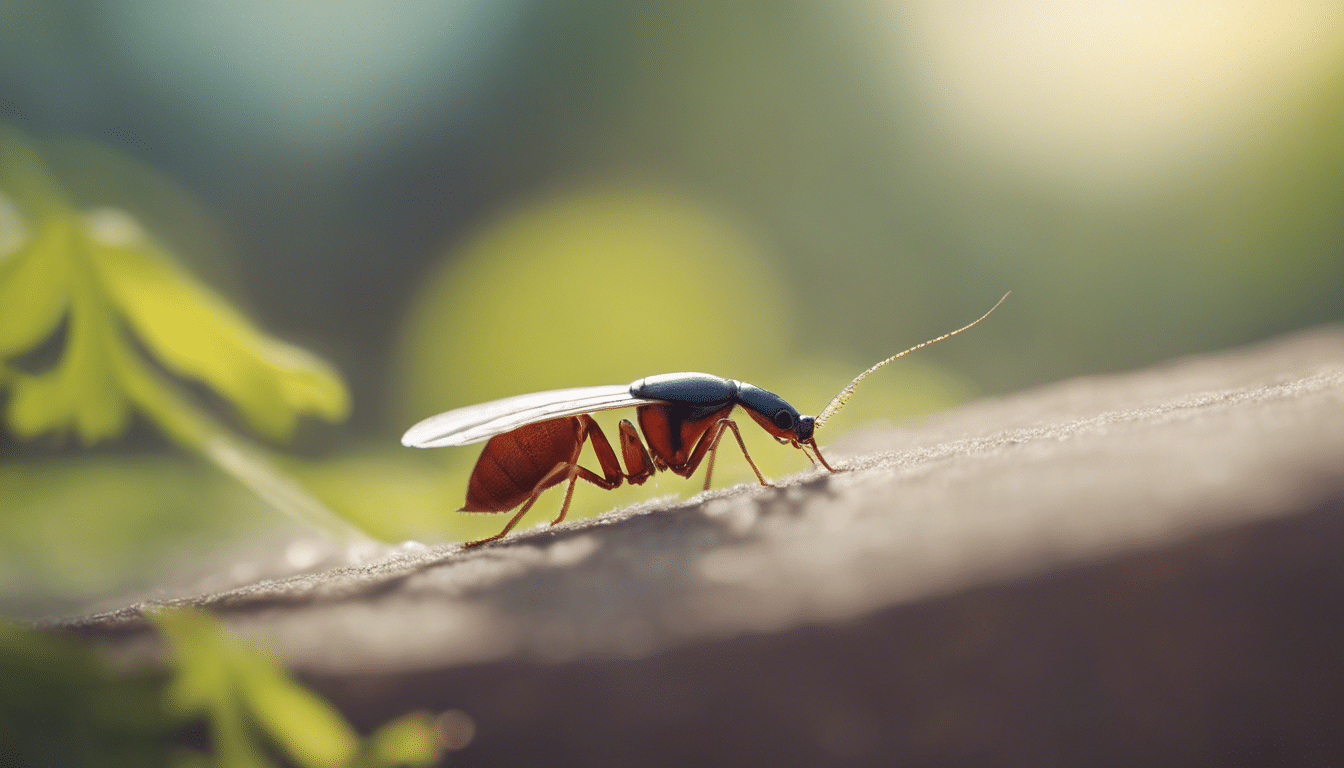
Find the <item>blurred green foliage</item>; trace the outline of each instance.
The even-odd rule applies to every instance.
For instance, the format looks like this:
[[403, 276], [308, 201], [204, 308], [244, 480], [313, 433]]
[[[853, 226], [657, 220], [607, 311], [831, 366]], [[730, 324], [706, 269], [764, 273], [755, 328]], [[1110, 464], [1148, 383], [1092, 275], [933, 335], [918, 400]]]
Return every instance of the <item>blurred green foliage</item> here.
[[[133, 767], [170, 766], [177, 768], [264, 768], [282, 763], [271, 756], [277, 749], [285, 758], [283, 764], [309, 768], [372, 768], [433, 765], [442, 751], [429, 714], [415, 711], [387, 724], [365, 739], [355, 732], [330, 705], [294, 681], [266, 653], [243, 646], [208, 615], [191, 609], [168, 609], [151, 616], [171, 648], [172, 672], [168, 679], [113, 672], [80, 643], [0, 624], [0, 739], [0, 764], [7, 766]], [[210, 739], [208, 753], [174, 745], [172, 736], [199, 719], [207, 723]]]
[[427, 714], [414, 712], [382, 727], [367, 740], [363, 740], [329, 704], [292, 680], [275, 661], [261, 651], [243, 646], [205, 613], [187, 609], [170, 609], [153, 614], [153, 621], [171, 643], [175, 673], [163, 694], [168, 711], [185, 718], [205, 717], [210, 725], [213, 754], [208, 764], [226, 768], [260, 768], [271, 765], [263, 734], [295, 764], [304, 768], [373, 768], [396, 765], [428, 765], [437, 761], [440, 751]]
[[[265, 452], [236, 437], [161, 374], [146, 356], [175, 374], [207, 384], [234, 406], [251, 428], [273, 440], [289, 437], [304, 412], [339, 420], [349, 409], [348, 396], [336, 372], [311, 354], [264, 336], [215, 294], [196, 282], [122, 210], [109, 208], [88, 212], [73, 207], [27, 138], [12, 129], [0, 128], [0, 206], [7, 208], [12, 233], [0, 266], [0, 388], [10, 391], [4, 419], [9, 430], [23, 440], [51, 431], [74, 432], [86, 446], [125, 432], [133, 409], [143, 414], [172, 440], [208, 459], [285, 510], [313, 522], [332, 523], [331, 514], [276, 467]], [[63, 330], [58, 360], [45, 370], [28, 372], [21, 358]]]
[[[111, 208], [85, 214], [72, 208], [27, 142], [14, 130], [0, 132], [0, 186], [28, 234], [0, 264], [0, 306], [6, 307], [0, 337], [0, 380], [13, 390], [6, 416], [16, 435], [26, 438], [51, 430], [73, 430], [88, 445], [124, 431], [132, 404], [149, 414], [174, 437], [191, 445], [207, 439], [185, 417], [137, 354], [128, 331], [173, 372], [208, 383], [234, 404], [255, 430], [275, 439], [292, 433], [299, 413], [309, 412], [340, 419], [348, 409], [347, 397], [336, 373], [303, 351], [263, 337], [214, 294], [194, 282], [124, 213]], [[67, 327], [63, 354], [52, 370], [32, 375], [14, 367], [11, 360], [47, 340], [64, 321]]]

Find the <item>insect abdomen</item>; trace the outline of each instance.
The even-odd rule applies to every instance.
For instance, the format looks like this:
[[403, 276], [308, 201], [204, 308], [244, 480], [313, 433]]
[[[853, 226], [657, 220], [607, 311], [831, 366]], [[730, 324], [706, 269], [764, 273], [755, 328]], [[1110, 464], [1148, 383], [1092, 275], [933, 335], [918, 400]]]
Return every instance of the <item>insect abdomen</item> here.
[[583, 432], [579, 418], [567, 417], [525, 425], [490, 439], [475, 466], [468, 485], [466, 504], [461, 510], [485, 512], [505, 511], [516, 507], [539, 490], [556, 484], [564, 479], [564, 475], [557, 475], [543, 485], [543, 481], [556, 467], [571, 464], [576, 461], [582, 445]]

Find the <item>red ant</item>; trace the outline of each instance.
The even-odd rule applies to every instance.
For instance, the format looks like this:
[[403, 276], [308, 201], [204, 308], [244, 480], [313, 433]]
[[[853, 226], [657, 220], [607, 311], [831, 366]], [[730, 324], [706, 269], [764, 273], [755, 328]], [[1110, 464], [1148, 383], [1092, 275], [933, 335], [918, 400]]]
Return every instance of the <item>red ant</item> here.
[[[701, 373], [675, 373], [650, 376], [629, 384], [554, 390], [511, 397], [445, 412], [421, 421], [403, 435], [403, 445], [422, 448], [465, 445], [489, 439], [470, 477], [465, 506], [459, 512], [504, 512], [523, 504], [499, 533], [464, 545], [475, 546], [507, 536], [545, 490], [568, 481], [565, 499], [552, 526], [564, 520], [578, 479], [612, 490], [624, 481], [641, 485], [659, 469], [690, 478], [708, 454], [704, 489], [709, 489], [717, 443], [730, 429], [761, 484], [769, 485], [747, 451], [736, 422], [727, 417], [737, 405], [778, 442], [798, 448], [830, 471], [835, 471], [820, 453], [813, 434], [846, 402], [862, 379], [900, 357], [962, 332], [981, 322], [1007, 298], [1007, 293], [988, 312], [966, 326], [924, 342], [871, 366], [840, 391], [817, 417], [804, 416], [777, 395], [747, 383]], [[645, 441], [628, 418], [619, 422], [620, 442], [626, 469], [623, 473], [613, 448], [590, 413], [633, 406]], [[585, 440], [593, 445], [602, 475], [577, 464]]]

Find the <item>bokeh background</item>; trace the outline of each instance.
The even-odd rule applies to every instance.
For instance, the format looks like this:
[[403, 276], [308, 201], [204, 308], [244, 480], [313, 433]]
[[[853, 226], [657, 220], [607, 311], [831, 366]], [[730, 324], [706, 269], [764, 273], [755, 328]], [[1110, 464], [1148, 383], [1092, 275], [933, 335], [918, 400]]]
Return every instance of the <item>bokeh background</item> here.
[[[1069, 376], [1122, 371], [1182, 355], [1229, 347], [1344, 318], [1344, 5], [1314, 2], [723, 4], [460, 2], [187, 3], [159, 0], [60, 4], [13, 0], [0, 5], [0, 123], [23, 134], [76, 203], [126, 212], [191, 271], [270, 334], [313, 351], [339, 368], [352, 396], [348, 421], [306, 423], [285, 451], [296, 479], [377, 540], [435, 542], [492, 534], [503, 518], [455, 515], [476, 450], [412, 451], [397, 444], [407, 425], [440, 410], [530, 390], [628, 381], [660, 371], [701, 370], [760, 384], [810, 414], [869, 363], [974, 319], [1010, 288], [1014, 295], [987, 323], [874, 375], [819, 438]], [[27, 441], [0, 429], [0, 614], [27, 617], [82, 610], [110, 597], [184, 581], [221, 585], [322, 563], [333, 554], [224, 473], [185, 454], [141, 420], [125, 436], [87, 449], [58, 434]], [[695, 493], [700, 484], [666, 475], [642, 489], [576, 492], [577, 516], [654, 495]], [[775, 477], [808, 468], [803, 456], [748, 433], [753, 456]], [[27, 236], [22, 217], [0, 197], [0, 260]], [[729, 483], [750, 477], [742, 459], [725, 452], [715, 476]], [[226, 422], [234, 417], [202, 387], [197, 398]], [[536, 523], [553, 515], [559, 492], [539, 501]]]

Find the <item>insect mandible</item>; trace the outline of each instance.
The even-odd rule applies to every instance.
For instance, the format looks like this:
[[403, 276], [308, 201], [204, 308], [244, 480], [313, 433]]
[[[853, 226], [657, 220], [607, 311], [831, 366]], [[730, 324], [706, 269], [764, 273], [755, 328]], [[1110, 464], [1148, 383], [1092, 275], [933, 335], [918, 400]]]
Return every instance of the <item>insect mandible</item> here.
[[[444, 412], [417, 423], [402, 436], [403, 446], [425, 448], [460, 446], [488, 440], [470, 476], [465, 504], [458, 512], [505, 512], [522, 505], [499, 533], [464, 545], [472, 547], [502, 538], [512, 530], [546, 489], [567, 482], [564, 500], [552, 526], [564, 520], [579, 478], [605, 489], [614, 489], [624, 481], [640, 485], [661, 469], [689, 478], [708, 455], [704, 489], [709, 489], [719, 440], [730, 430], [761, 484], [769, 486], [745, 447], [738, 425], [728, 416], [738, 406], [779, 443], [795, 447], [830, 471], [835, 471], [819, 451], [814, 434], [847, 401], [861, 380], [896, 359], [972, 328], [999, 307], [1009, 294], [1005, 294], [988, 312], [966, 326], [917, 345], [873, 365], [844, 387], [815, 418], [802, 415], [778, 395], [750, 384], [702, 373], [673, 373], [646, 377], [630, 384], [562, 389], [515, 396]], [[590, 413], [635, 406], [639, 430], [626, 418], [619, 423], [619, 439], [625, 472], [610, 442]], [[578, 464], [584, 442], [592, 444], [601, 474]]]

